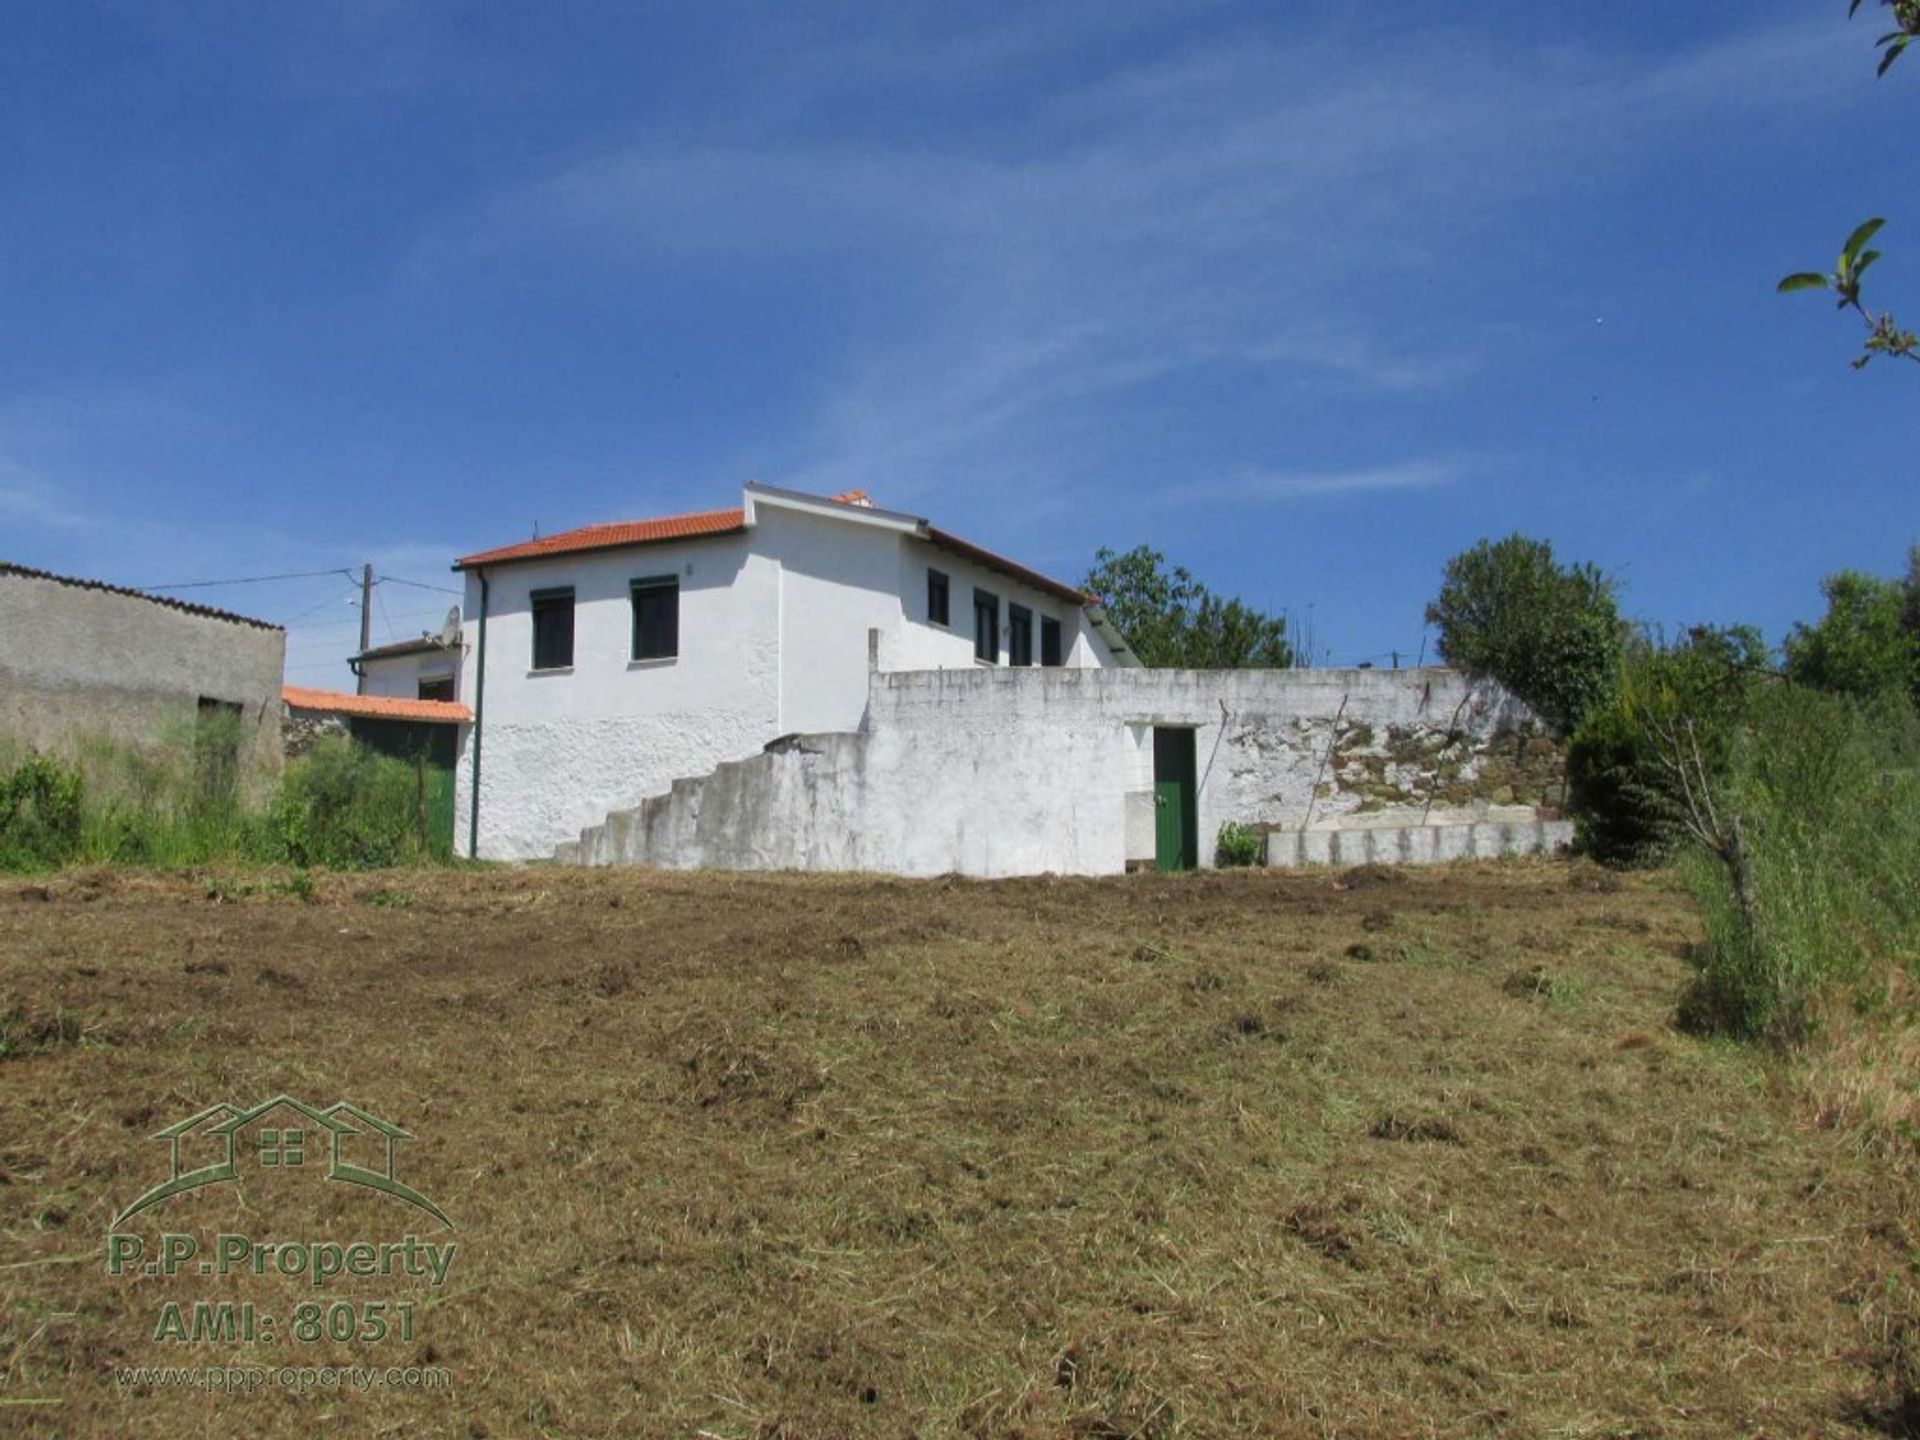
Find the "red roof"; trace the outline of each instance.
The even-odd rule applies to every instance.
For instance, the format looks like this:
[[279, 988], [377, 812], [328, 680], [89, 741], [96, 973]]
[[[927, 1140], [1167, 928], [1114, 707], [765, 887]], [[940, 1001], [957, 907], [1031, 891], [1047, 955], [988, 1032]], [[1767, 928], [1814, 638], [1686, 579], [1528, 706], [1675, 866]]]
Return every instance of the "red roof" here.
[[467, 706], [456, 702], [423, 700], [378, 696], [364, 696], [322, 689], [285, 685], [282, 689], [282, 699], [289, 707], [361, 718], [410, 720], [443, 723], [468, 723], [473, 718]]
[[677, 540], [724, 535], [745, 530], [745, 510], [735, 508], [632, 521], [592, 525], [466, 556], [455, 562], [456, 570], [486, 565]]
[[[746, 526], [744, 509], [730, 509], [588, 526], [463, 557], [453, 566], [457, 570], [495, 564], [742, 532]], [[1077, 606], [1094, 603], [1094, 597], [918, 520], [920, 538]], [[826, 497], [830, 501], [856, 509], [873, 509], [873, 502], [865, 490], [852, 490]]]

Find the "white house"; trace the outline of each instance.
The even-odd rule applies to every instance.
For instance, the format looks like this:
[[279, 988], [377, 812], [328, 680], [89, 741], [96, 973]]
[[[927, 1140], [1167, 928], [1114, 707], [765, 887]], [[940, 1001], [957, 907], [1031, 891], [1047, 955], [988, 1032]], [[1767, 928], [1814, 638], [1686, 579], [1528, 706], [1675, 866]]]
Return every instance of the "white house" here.
[[586, 527], [464, 556], [454, 567], [465, 575], [464, 621], [456, 633], [355, 656], [367, 693], [460, 701], [474, 718], [461, 732], [456, 794], [457, 849], [484, 858], [544, 858], [614, 811], [794, 734], [860, 730], [866, 714], [871, 672], [1001, 668], [1105, 668], [1136, 663], [1091, 597], [909, 515], [876, 507], [862, 491], [826, 498], [750, 483], [738, 508]]

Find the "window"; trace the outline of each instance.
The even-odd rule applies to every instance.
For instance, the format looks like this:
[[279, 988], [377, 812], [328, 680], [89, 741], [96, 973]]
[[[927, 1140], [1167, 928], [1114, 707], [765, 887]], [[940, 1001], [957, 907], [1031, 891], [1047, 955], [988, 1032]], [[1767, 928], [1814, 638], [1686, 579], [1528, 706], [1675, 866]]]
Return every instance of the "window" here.
[[999, 651], [998, 599], [994, 594], [975, 588], [974, 593], [975, 658], [990, 663], [997, 663]]
[[945, 573], [930, 568], [927, 573], [927, 618], [930, 623], [943, 626], [950, 625], [949, 578]]
[[676, 658], [678, 651], [678, 579], [670, 576], [639, 579], [631, 582], [631, 597], [633, 617], [631, 658], [636, 661]]
[[532, 591], [533, 645], [532, 668], [537, 671], [569, 668], [573, 665], [575, 597], [572, 587]]
[[1057, 667], [1063, 665], [1062, 644], [1062, 627], [1059, 619], [1043, 618], [1041, 622], [1041, 653], [1040, 662], [1042, 666]]
[[455, 682], [452, 676], [428, 678], [424, 676], [417, 681], [417, 698], [423, 700], [452, 702], [455, 698]]
[[1011, 666], [1031, 666], [1033, 662], [1033, 616], [1031, 611], [1024, 606], [1010, 605], [1008, 615], [1008, 659]]

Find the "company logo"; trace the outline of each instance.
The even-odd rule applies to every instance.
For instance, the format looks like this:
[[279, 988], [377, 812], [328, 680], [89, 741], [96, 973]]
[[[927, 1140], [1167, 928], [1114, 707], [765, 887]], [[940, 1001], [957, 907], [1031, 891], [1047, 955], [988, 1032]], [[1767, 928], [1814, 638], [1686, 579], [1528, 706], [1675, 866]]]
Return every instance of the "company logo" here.
[[170, 1177], [148, 1190], [112, 1220], [115, 1227], [163, 1200], [210, 1185], [239, 1180], [243, 1168], [319, 1170], [324, 1162], [326, 1180], [374, 1190], [422, 1210], [450, 1230], [456, 1227], [437, 1205], [396, 1177], [396, 1151], [400, 1141], [413, 1138], [408, 1132], [348, 1102], [339, 1102], [323, 1110], [284, 1094], [248, 1110], [222, 1102], [167, 1127], [151, 1138], [169, 1142]]

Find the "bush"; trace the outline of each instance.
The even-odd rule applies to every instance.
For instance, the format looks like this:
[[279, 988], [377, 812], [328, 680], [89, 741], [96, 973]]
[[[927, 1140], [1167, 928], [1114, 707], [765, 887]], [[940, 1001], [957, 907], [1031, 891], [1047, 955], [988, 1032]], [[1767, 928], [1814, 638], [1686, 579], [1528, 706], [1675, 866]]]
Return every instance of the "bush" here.
[[1569, 734], [1589, 711], [1607, 703], [1614, 694], [1623, 640], [1613, 581], [1592, 565], [1559, 565], [1549, 544], [1516, 534], [1498, 542], [1483, 541], [1447, 562], [1440, 593], [1426, 609], [1427, 622], [1439, 628], [1439, 653], [1448, 664], [1475, 676], [1490, 676], [1516, 695], [1560, 735]]
[[10, 768], [0, 765], [0, 870], [40, 870], [80, 861], [172, 868], [222, 862], [344, 869], [416, 864], [434, 858], [427, 836], [425, 777], [418, 766], [382, 755], [342, 737], [328, 741], [289, 765], [267, 803], [251, 808], [243, 802], [232, 766], [206, 763], [209, 748], [203, 732], [141, 750], [89, 739], [78, 744], [80, 759], [72, 765], [32, 753]]
[[48, 756], [30, 752], [22, 761], [0, 775], [0, 869], [26, 870], [58, 867], [72, 860], [80, 850], [84, 786], [79, 772]]
[[337, 736], [320, 742], [309, 754], [288, 766], [272, 807], [272, 829], [281, 861], [295, 865], [334, 868], [379, 868], [419, 863], [428, 858], [424, 797], [417, 768]]
[[1688, 854], [1683, 871], [1700, 904], [1707, 940], [1699, 972], [1682, 1005], [1682, 1019], [1694, 1028], [1753, 1038], [1796, 1039], [1807, 1031], [1822, 991], [1861, 987], [1894, 963], [1920, 974], [1920, 719], [1904, 697], [1888, 696], [1864, 704], [1798, 687], [1774, 686], [1756, 694], [1730, 748], [1728, 776], [1715, 801], [1737, 828], [1747, 874], [1700, 849]]
[[1216, 865], [1222, 868], [1251, 867], [1261, 863], [1264, 846], [1264, 836], [1250, 826], [1230, 820], [1221, 827], [1217, 840]]
[[1736, 722], [1768, 672], [1768, 654], [1759, 633], [1747, 626], [1724, 630], [1696, 626], [1677, 644], [1666, 646], [1643, 634], [1626, 648], [1617, 688], [1607, 703], [1588, 712], [1570, 739], [1567, 756], [1568, 796], [1581, 851], [1608, 865], [1654, 865], [1669, 859], [1681, 839], [1682, 798], [1661, 735], [1689, 721], [1713, 777], [1724, 775]]

